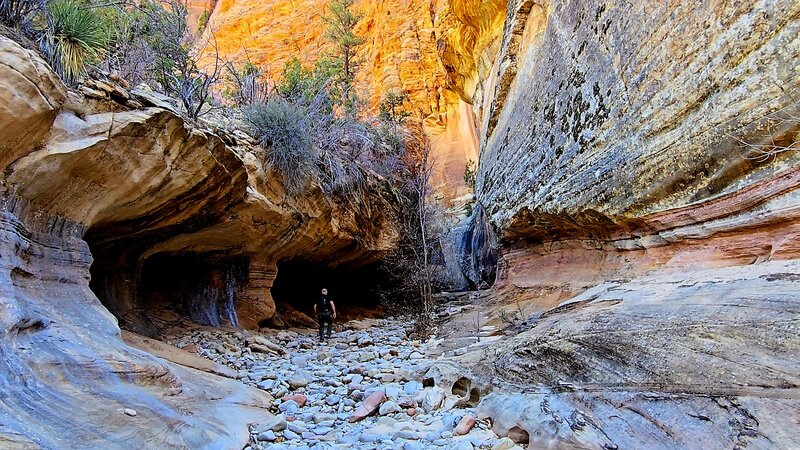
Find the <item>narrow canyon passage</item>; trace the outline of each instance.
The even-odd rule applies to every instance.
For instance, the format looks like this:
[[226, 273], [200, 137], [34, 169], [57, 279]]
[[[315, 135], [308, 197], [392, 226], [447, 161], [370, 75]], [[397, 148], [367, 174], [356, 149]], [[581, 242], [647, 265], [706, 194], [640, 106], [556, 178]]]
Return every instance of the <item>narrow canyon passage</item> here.
[[[800, 449], [800, 70], [800, 1], [428, 0], [178, 1], [0, 0], [0, 449], [207, 450], [462, 450], [581, 449], [707, 450]], [[325, 287], [338, 308], [332, 338], [320, 343], [312, 305]]]

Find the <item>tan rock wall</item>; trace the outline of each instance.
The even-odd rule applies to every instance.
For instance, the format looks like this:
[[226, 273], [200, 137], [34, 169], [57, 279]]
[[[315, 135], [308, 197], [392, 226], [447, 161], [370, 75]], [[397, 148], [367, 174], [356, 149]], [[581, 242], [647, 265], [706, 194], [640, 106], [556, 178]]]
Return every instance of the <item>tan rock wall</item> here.
[[798, 52], [797, 2], [645, 3], [632, 6], [620, 3], [558, 1], [554, 2], [519, 1], [511, 5], [497, 70], [491, 74], [497, 79], [495, 94], [487, 104], [482, 131], [483, 151], [477, 191], [495, 223], [507, 239], [549, 233], [548, 221], [563, 219], [576, 227], [607, 229], [627, 224], [655, 212], [697, 203], [741, 188], [784, 171], [795, 163], [794, 152], [764, 162], [748, 159], [738, 140], [753, 143], [775, 139], [792, 142], [797, 125], [776, 123], [782, 114], [797, 116], [798, 69], [794, 61]]
[[[754, 158], [746, 144], [780, 143], [787, 146], [797, 139], [800, 84], [794, 59], [798, 56], [798, 4], [791, 2], [693, 4], [646, 3], [631, 7], [614, 3], [546, 2], [518, 1], [510, 5], [501, 47], [494, 69], [485, 78], [494, 85], [493, 95], [483, 100], [482, 150], [477, 193], [506, 247], [506, 275], [500, 285], [533, 287], [537, 281], [552, 287], [579, 273], [576, 291], [609, 277], [642, 272], [689, 261], [700, 265], [743, 264], [751, 259], [726, 254], [763, 254], [758, 261], [781, 252], [796, 220], [795, 203], [797, 152], [785, 152], [771, 158]], [[754, 229], [771, 231], [759, 234], [768, 241], [753, 245], [746, 242]]]
[[775, 144], [797, 149], [800, 111], [800, 4], [794, 1], [648, 2], [541, 1], [519, 0], [510, 2], [498, 57], [485, 79], [481, 112], [481, 151], [477, 195], [500, 239], [502, 256], [494, 289], [481, 294], [480, 313], [492, 324], [505, 329], [505, 335], [466, 361], [494, 383], [502, 384], [508, 395], [486, 399], [478, 413], [491, 416], [497, 432], [527, 431], [531, 446], [641, 448], [796, 446], [797, 368], [790, 355], [798, 348], [797, 324], [800, 205], [799, 154], [794, 150], [759, 159], [751, 150]]
[[[141, 333], [157, 332], [147, 309], [160, 291], [144, 300], [142, 278], [149, 262], [162, 256], [161, 280], [181, 271], [165, 265], [172, 261], [207, 262], [208, 271], [193, 279], [208, 278], [208, 286], [192, 286], [210, 297], [236, 283], [241, 323], [253, 328], [276, 312], [270, 293], [277, 260], [304, 258], [331, 265], [373, 262], [392, 247], [397, 234], [390, 224], [394, 205], [388, 197], [377, 194], [357, 208], [348, 208], [313, 184], [301, 198], [289, 197], [245, 142], [231, 147], [212, 132], [191, 127], [173, 112], [158, 107], [133, 109], [120, 104], [92, 100], [67, 90], [39, 58], [5, 37], [0, 37], [0, 160], [3, 170], [0, 186], [0, 359], [2, 366], [0, 421], [0, 441], [7, 446], [129, 448], [242, 448], [249, 441], [248, 423], [267, 420], [270, 397], [233, 381], [186, 369], [123, 344], [117, 321]], [[174, 310], [179, 298], [159, 298]], [[123, 413], [127, 407], [138, 412], [135, 418]], [[245, 267], [244, 280], [238, 280], [238, 267]], [[132, 92], [142, 102], [147, 94]]]
[[32, 149], [41, 142], [55, 118], [60, 107], [66, 98], [66, 90], [63, 84], [41, 59], [35, 57], [33, 52], [18, 46], [12, 46], [5, 49], [0, 60], [0, 91], [1, 95], [0, 112], [4, 120], [4, 126], [0, 131], [0, 164], [6, 166]]
[[[57, 216], [84, 227], [96, 259], [98, 291], [117, 299], [118, 317], [130, 314], [133, 322], [141, 321], [141, 305], [135, 304], [138, 274], [147, 259], [159, 254], [211, 254], [226, 258], [241, 257], [254, 260], [252, 284], [242, 294], [251, 317], [242, 318], [250, 327], [272, 316], [275, 306], [268, 291], [275, 274], [265, 278], [260, 270], [284, 259], [301, 258], [320, 264], [370, 263], [392, 247], [396, 234], [391, 225], [391, 197], [383, 191], [380, 180], [369, 181], [376, 196], [369, 201], [353, 205], [345, 199], [330, 198], [315, 184], [299, 197], [287, 196], [275, 175], [264, 168], [254, 149], [243, 143], [237, 147], [226, 146], [216, 134], [190, 127], [173, 112], [159, 108], [130, 109], [119, 105], [110, 109], [102, 102], [79, 99], [79, 94], [60, 110], [55, 101], [64, 101], [66, 91], [48, 71], [38, 75], [43, 81], [22, 92], [7, 91], [12, 95], [5, 104], [24, 109], [22, 94], [31, 94], [30, 105], [39, 100], [41, 120], [28, 120], [27, 141], [5, 141], [9, 163], [3, 172], [6, 195], [16, 195], [48, 215]], [[3, 60], [16, 61], [17, 69], [2, 80], [10, 86], [24, 86], [37, 70], [46, 70], [40, 60], [4, 38], [2, 42]], [[6, 114], [0, 130], [17, 127], [16, 115]], [[53, 106], [35, 96], [52, 91]], [[81, 103], [80, 113], [72, 109]]]

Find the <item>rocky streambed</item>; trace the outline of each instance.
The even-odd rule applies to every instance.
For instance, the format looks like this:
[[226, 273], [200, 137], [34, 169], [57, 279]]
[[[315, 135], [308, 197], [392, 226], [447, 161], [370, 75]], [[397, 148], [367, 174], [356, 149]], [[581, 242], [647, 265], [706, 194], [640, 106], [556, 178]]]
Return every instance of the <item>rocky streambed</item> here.
[[430, 373], [437, 370], [426, 351], [433, 341], [421, 342], [408, 338], [403, 321], [383, 319], [354, 321], [339, 325], [332, 338], [325, 343], [319, 343], [315, 330], [279, 331], [265, 336], [218, 329], [194, 329], [169, 337], [170, 344], [199, 354], [236, 371], [236, 376], [242, 383], [260, 388], [273, 396], [272, 411], [275, 415], [271, 420], [252, 425], [250, 449], [399, 449], [408, 450], [433, 448], [452, 449], [501, 449], [522, 448], [507, 437], [498, 437], [491, 429], [490, 419], [479, 420], [475, 408], [477, 401], [470, 401], [468, 392], [463, 398], [437, 385]]

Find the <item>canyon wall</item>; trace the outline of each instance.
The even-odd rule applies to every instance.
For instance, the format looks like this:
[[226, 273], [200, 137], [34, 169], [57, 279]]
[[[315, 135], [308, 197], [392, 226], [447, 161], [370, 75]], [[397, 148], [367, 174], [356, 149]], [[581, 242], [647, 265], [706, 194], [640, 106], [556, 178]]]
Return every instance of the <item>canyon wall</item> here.
[[[757, 153], [771, 145], [790, 146], [796, 140], [798, 111], [797, 24], [798, 5], [794, 2], [766, 2], [748, 6], [731, 3], [688, 5], [646, 3], [632, 10], [613, 3], [528, 2], [510, 4], [503, 43], [494, 72], [494, 96], [481, 107], [487, 112], [481, 125], [483, 149], [477, 184], [479, 198], [504, 243], [506, 270], [501, 281], [519, 286], [541, 286], [541, 277], [557, 276], [554, 286], [574, 282], [578, 290], [596, 281], [662, 267], [739, 265], [771, 259], [797, 258], [793, 227], [797, 153], [789, 151], [770, 156]], [[527, 260], [554, 269], [546, 275], [525, 265]], [[574, 263], [586, 265], [570, 275], [556, 268]]]
[[[800, 156], [796, 153], [800, 128], [800, 4], [794, 1], [638, 2], [557, 0], [510, 0], [499, 50], [488, 72], [481, 74], [482, 93], [472, 97], [480, 118], [481, 153], [476, 191], [487, 221], [498, 236], [501, 255], [494, 288], [484, 296], [488, 316], [517, 336], [491, 347], [483, 372], [507, 383], [508, 392], [528, 392], [530, 397], [487, 400], [483, 407], [499, 428], [522, 430], [537, 445], [560, 447], [646, 448], [775, 446], [796, 447], [799, 369], [791, 355], [800, 347], [797, 266], [800, 255]], [[524, 317], [512, 326], [502, 320], [510, 307]]]
[[3, 371], [0, 445], [27, 448], [101, 447], [106, 448], [242, 448], [249, 438], [247, 423], [266, 419], [271, 397], [239, 383], [178, 366], [124, 344], [118, 324], [144, 335], [160, 333], [159, 311], [207, 325], [240, 325], [249, 329], [274, 316], [276, 308], [269, 292], [280, 260], [311, 261], [318, 265], [359, 266], [378, 260], [397, 238], [390, 219], [395, 205], [383, 179], [369, 179], [370, 200], [357, 204], [327, 195], [313, 183], [302, 196], [287, 196], [276, 175], [266, 170], [249, 136], [219, 127], [215, 132], [187, 125], [166, 99], [110, 80], [89, 81], [77, 92], [66, 88], [39, 56], [0, 35], [0, 153], [3, 167], [0, 197], [2, 270], [0, 305]]
[[[377, 113], [378, 106], [388, 92], [407, 91], [414, 121], [421, 123], [431, 139], [435, 163], [435, 181], [442, 195], [449, 200], [471, 194], [463, 179], [464, 169], [468, 160], [477, 161], [478, 145], [473, 116], [469, 103], [477, 88], [478, 68], [486, 65], [489, 58], [485, 48], [499, 45], [505, 2], [496, 0], [486, 3], [473, 12], [471, 2], [435, 0], [392, 1], [372, 2], [361, 0], [354, 3], [353, 12], [363, 15], [354, 32], [367, 40], [358, 50], [359, 67], [356, 78], [357, 89], [371, 114]], [[286, 61], [296, 56], [304, 64], [311, 65], [324, 54], [335, 54], [335, 50], [324, 36], [326, 25], [323, 19], [328, 1], [321, 0], [251, 2], [240, 0], [221, 0], [215, 3], [207, 31], [214, 34], [214, 42], [222, 57], [238, 59], [247, 58], [265, 69], [273, 79], [279, 77]], [[194, 8], [194, 16], [199, 14], [203, 7]]]

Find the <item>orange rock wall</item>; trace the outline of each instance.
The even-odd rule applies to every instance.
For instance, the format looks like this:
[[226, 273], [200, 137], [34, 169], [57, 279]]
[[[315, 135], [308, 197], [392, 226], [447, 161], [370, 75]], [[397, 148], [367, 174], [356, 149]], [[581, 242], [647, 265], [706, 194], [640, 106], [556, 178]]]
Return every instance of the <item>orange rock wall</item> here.
[[[469, 192], [462, 178], [467, 160], [477, 160], [478, 149], [472, 109], [467, 106], [476, 90], [478, 67], [491, 65], [490, 48], [496, 48], [504, 17], [505, 1], [495, 0], [474, 5], [474, 1], [417, 0], [372, 2], [362, 0], [357, 2], [353, 9], [364, 16], [355, 31], [367, 40], [360, 53], [362, 64], [357, 76], [357, 88], [373, 114], [386, 92], [404, 90], [408, 92], [415, 117], [422, 123], [432, 140], [437, 184], [453, 198]], [[297, 56], [303, 64], [313, 64], [320, 56], [334, 50], [324, 37], [325, 24], [322, 17], [328, 2], [320, 0], [268, 1], [220, 0], [214, 7], [208, 30], [213, 33], [222, 58], [248, 58], [260, 65], [273, 77], [279, 76], [287, 60]], [[200, 15], [205, 4], [200, 1], [191, 14]]]

